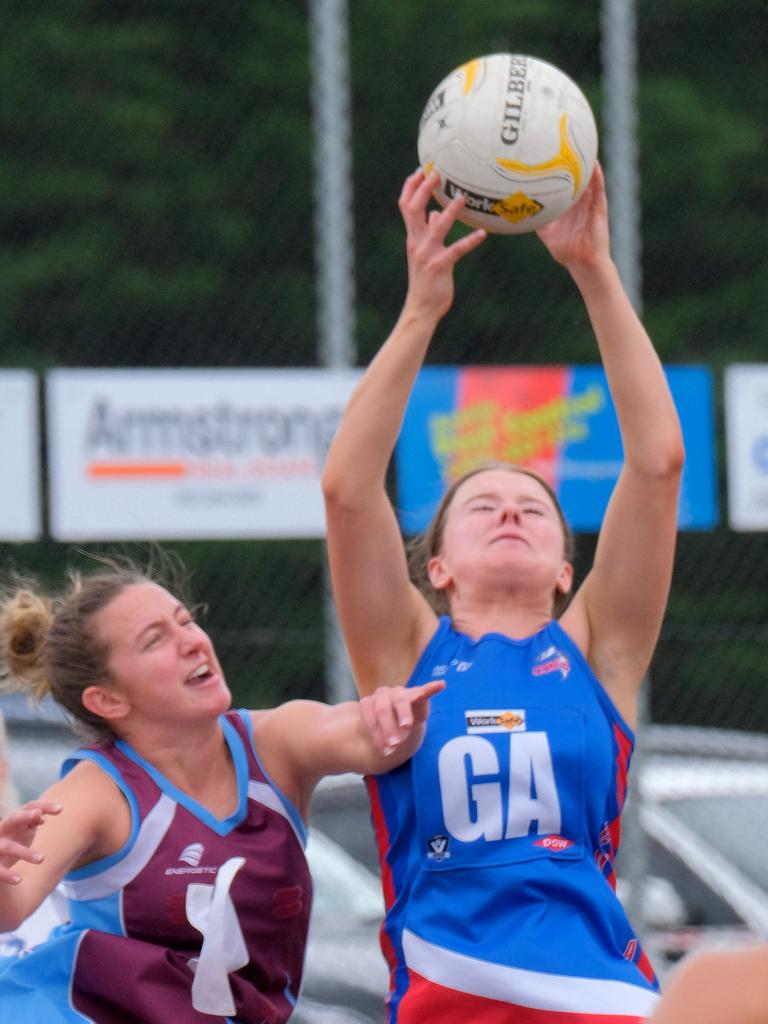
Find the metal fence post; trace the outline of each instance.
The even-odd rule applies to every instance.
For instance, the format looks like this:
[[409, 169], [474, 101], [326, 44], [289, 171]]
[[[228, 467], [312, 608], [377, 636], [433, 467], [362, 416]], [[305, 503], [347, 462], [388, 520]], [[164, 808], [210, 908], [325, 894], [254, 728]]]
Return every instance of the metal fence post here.
[[[639, 154], [636, 101], [637, 84], [636, 15], [635, 0], [601, 0], [601, 20], [602, 88], [604, 105], [602, 158], [604, 162], [608, 195], [612, 254], [627, 294], [639, 315], [642, 311], [642, 295]], [[648, 681], [647, 677], [643, 684], [638, 707], [637, 740], [629, 782], [628, 798], [622, 824], [621, 873], [628, 884], [628, 893], [624, 901], [627, 912], [641, 941], [646, 933], [646, 919], [643, 895], [648, 865], [646, 840], [640, 824], [640, 800], [639, 781], [643, 759], [643, 728], [648, 720]]]
[[[318, 345], [318, 361], [321, 366], [339, 369], [354, 366], [354, 249], [351, 159], [351, 106], [349, 80], [348, 14], [346, 0], [310, 0], [311, 93], [314, 148], [314, 211]], [[324, 570], [324, 593], [326, 658], [326, 699], [334, 702], [356, 696], [354, 683], [350, 672], [333, 599], [326, 560]]]

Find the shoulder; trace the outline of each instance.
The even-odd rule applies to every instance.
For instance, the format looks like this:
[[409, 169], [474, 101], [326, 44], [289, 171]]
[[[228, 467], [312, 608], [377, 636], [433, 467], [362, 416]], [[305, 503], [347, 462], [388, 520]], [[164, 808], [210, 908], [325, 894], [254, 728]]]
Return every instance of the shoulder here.
[[100, 765], [90, 760], [79, 760], [69, 772], [45, 791], [41, 798], [61, 804], [61, 815], [46, 822], [45, 830], [64, 852], [73, 853], [73, 858], [66, 866], [66, 870], [80, 867], [92, 861], [111, 854], [121, 847], [130, 835], [132, 820], [129, 804], [116, 782]]
[[250, 711], [254, 748], [265, 770], [281, 791], [303, 810], [306, 802], [307, 780], [310, 774], [307, 768], [307, 761], [312, 761], [312, 753], [322, 728], [333, 708], [326, 704], [309, 700], [293, 700], [271, 709]]
[[60, 780], [51, 787], [47, 792], [56, 796], [66, 795], [86, 801], [95, 797], [104, 800], [117, 799], [121, 798], [120, 790], [114, 778], [103, 764], [89, 757], [78, 757]]
[[700, 1014], [701, 1022], [727, 1020], [732, 1024], [765, 1024], [768, 1001], [768, 943], [758, 946], [741, 949], [709, 951], [694, 955], [682, 962], [669, 983], [658, 1016], [660, 1024], [668, 1019], [661, 1011], [666, 1007], [677, 1012], [684, 1008]]
[[116, 780], [105, 767], [93, 760], [86, 759], [79, 761], [57, 785], [61, 788], [55, 797], [71, 815], [88, 824], [97, 838], [98, 855], [103, 856], [121, 847], [130, 834], [132, 823], [132, 812], [125, 794]]

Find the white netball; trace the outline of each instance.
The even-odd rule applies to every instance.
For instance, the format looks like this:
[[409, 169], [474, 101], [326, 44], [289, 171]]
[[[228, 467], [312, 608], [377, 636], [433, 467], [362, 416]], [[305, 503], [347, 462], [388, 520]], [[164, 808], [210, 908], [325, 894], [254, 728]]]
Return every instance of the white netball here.
[[590, 104], [576, 83], [555, 65], [531, 56], [502, 53], [472, 59], [452, 72], [433, 91], [422, 114], [418, 136], [419, 161], [424, 172], [437, 171], [441, 178], [434, 197], [444, 206], [460, 191], [468, 198], [460, 220], [495, 233], [517, 234], [537, 230], [565, 212], [579, 197], [590, 179], [597, 157], [598, 133]]

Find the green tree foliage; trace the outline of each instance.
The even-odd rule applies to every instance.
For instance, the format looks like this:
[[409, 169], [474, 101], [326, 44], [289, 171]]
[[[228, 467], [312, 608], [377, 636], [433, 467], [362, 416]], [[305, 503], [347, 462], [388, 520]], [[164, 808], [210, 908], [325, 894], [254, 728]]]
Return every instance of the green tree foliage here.
[[[3, 145], [0, 151], [0, 366], [169, 366], [310, 365], [316, 362], [313, 233], [313, 164], [308, 5], [282, 0], [163, 0], [3, 0], [0, 51]], [[707, 362], [718, 373], [729, 360], [765, 360], [768, 285], [765, 232], [768, 181], [765, 161], [768, 96], [764, 86], [765, 12], [756, 0], [645, 0], [638, 4], [639, 91], [644, 317], [666, 362]], [[395, 204], [403, 179], [417, 165], [416, 131], [423, 104], [444, 74], [471, 57], [498, 51], [530, 53], [552, 61], [577, 79], [601, 117], [600, 3], [524, 0], [513, 5], [465, 0], [443, 5], [350, 0], [358, 352], [361, 364], [370, 358], [396, 317], [405, 289], [404, 233]], [[768, 727], [768, 699], [761, 696], [765, 611], [758, 537], [739, 537], [723, 527], [713, 533], [683, 535], [667, 627], [652, 671], [655, 716]], [[208, 623], [234, 668], [239, 700], [261, 704], [285, 694], [319, 694], [324, 670], [321, 545], [306, 543], [183, 544], [201, 598], [210, 602]], [[457, 273], [457, 307], [441, 326], [430, 358], [437, 362], [591, 363], [597, 358], [589, 325], [567, 274], [553, 264], [534, 236], [489, 239]], [[0, 553], [55, 579], [75, 554], [49, 541]], [[748, 694], [756, 709], [750, 718], [719, 697], [726, 676], [732, 693]], [[594, 538], [582, 538], [582, 558], [588, 558]]]
[[[4, 143], [0, 159], [0, 359], [40, 365], [148, 365], [280, 363], [312, 354], [312, 253], [306, 168], [310, 150], [307, 131], [308, 33], [305, 12], [292, 6], [231, 0], [224, 4], [49, 0], [44, 4], [13, 5], [0, 44], [0, 86], [4, 99]], [[282, 343], [286, 333], [298, 344], [287, 354]]]

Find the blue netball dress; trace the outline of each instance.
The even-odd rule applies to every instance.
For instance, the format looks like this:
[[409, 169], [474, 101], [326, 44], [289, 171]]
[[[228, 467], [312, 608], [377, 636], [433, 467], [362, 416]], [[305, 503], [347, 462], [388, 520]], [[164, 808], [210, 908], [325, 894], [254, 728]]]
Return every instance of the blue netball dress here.
[[614, 863], [633, 735], [574, 643], [554, 620], [534, 636], [518, 641], [492, 632], [475, 641], [455, 631], [444, 616], [407, 685], [443, 678], [447, 688], [432, 699], [425, 741], [416, 755], [399, 769], [367, 780], [382, 865], [386, 908], [381, 942], [392, 971], [387, 1018], [390, 1024], [632, 1024], [651, 1015], [659, 988], [614, 890]]
[[0, 958], [0, 1024], [148, 1024], [229, 1022], [233, 1024], [283, 1024], [290, 1015], [299, 990], [311, 899], [311, 883], [304, 852], [306, 833], [298, 812], [273, 786], [255, 754], [248, 712], [229, 712], [221, 721], [235, 767], [239, 796], [237, 808], [228, 818], [220, 820], [180, 791], [122, 741], [79, 750], [64, 766], [64, 773], [82, 758], [94, 760], [110, 774], [130, 802], [133, 826], [127, 845], [114, 855], [70, 873], [60, 886], [69, 900], [70, 923], [55, 930], [48, 940], [23, 956]]

